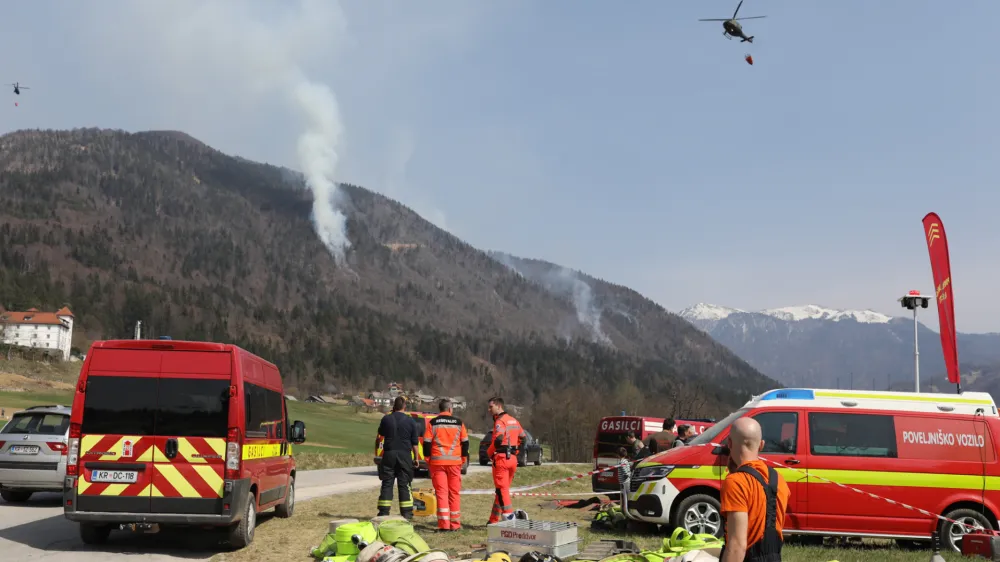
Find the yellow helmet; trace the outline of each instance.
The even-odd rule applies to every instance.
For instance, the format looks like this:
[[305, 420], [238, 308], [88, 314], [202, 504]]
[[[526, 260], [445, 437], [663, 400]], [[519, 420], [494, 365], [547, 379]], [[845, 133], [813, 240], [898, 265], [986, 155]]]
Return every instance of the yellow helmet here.
[[513, 562], [509, 554], [505, 551], [500, 550], [491, 553], [485, 558], [486, 562]]

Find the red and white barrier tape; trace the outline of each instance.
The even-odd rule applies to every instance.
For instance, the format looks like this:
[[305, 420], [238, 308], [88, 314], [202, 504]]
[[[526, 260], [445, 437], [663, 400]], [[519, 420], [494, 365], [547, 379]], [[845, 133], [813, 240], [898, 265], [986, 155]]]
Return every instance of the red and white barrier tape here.
[[[814, 478], [877, 500], [882, 500], [893, 505], [897, 505], [906, 509], [918, 512], [926, 516], [959, 525], [963, 526], [967, 531], [977, 531], [994, 535], [1000, 536], [1000, 532], [996, 531], [975, 528], [967, 524], [898, 501], [834, 481], [801, 469], [790, 467], [780, 462], [772, 460], [764, 456], [759, 456], [760, 460], [767, 462], [783, 469], [794, 471], [802, 474], [809, 478]], [[703, 445], [720, 446], [725, 446], [717, 443], [708, 443]]]
[[[542, 493], [526, 494], [524, 492], [560, 483], [572, 481], [591, 476], [595, 474], [617, 470], [621, 464], [601, 468], [588, 472], [528, 486], [524, 486], [511, 489], [511, 496], [560, 496], [569, 494]], [[487, 490], [461, 490], [460, 495], [491, 495], [496, 493], [495, 489]], [[591, 496], [600, 494], [589, 492], [585, 494]]]
[[[814, 478], [850, 491], [876, 499], [917, 512], [928, 517], [963, 526], [968, 531], [977, 531], [1000, 536], [1000, 531], [991, 531], [983, 529], [978, 529], [969, 525], [917, 507], [828, 479], [798, 468], [789, 467], [782, 463], [763, 456], [758, 456], [762, 460], [781, 468], [803, 474], [810, 478]], [[549, 497], [564, 496], [589, 496], [608, 495], [595, 492], [569, 493], [562, 494], [556, 493], [527, 493], [528, 491], [556, 484], [580, 479], [600, 473], [617, 470], [620, 465], [613, 465], [585, 473], [529, 486], [525, 486], [511, 489], [511, 496]], [[485, 495], [494, 494], [496, 490], [462, 490], [461, 495]], [[722, 444], [710, 442], [693, 446], [703, 446], [722, 447]]]

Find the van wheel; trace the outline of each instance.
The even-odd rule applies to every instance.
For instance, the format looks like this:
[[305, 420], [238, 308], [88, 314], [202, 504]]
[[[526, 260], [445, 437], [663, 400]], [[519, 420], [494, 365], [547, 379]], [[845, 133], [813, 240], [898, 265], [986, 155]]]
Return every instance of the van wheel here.
[[286, 518], [293, 516], [295, 496], [295, 482], [294, 477], [290, 477], [287, 491], [285, 501], [274, 509], [277, 517]]
[[0, 491], [0, 497], [8, 503], [22, 503], [28, 501], [32, 494], [32, 492], [5, 489]]
[[227, 540], [230, 546], [234, 549], [241, 549], [249, 545], [252, 541], [255, 533], [256, 517], [256, 502], [253, 493], [249, 493], [244, 514], [242, 520], [238, 523], [230, 527]]
[[681, 527], [693, 534], [711, 534], [717, 537], [721, 538], [723, 534], [723, 526], [719, 500], [712, 496], [704, 494], [695, 494], [685, 499], [679, 506], [674, 517], [674, 526]]
[[958, 523], [940, 520], [938, 531], [943, 548], [960, 553], [961, 539], [966, 533], [965, 525], [977, 529], [994, 530], [989, 520], [981, 513], [973, 509], [963, 508], [952, 510], [943, 516]]
[[468, 471], [468, 467], [469, 465], [470, 464], [466, 463], [462, 465], [461, 472], [462, 475], [466, 475]]
[[82, 541], [88, 545], [101, 545], [107, 542], [112, 528], [108, 525], [102, 525], [80, 524], [80, 536]]
[[536, 461], [534, 461], [534, 465], [537, 466], [541, 466], [542, 464], [542, 456], [541, 451]]

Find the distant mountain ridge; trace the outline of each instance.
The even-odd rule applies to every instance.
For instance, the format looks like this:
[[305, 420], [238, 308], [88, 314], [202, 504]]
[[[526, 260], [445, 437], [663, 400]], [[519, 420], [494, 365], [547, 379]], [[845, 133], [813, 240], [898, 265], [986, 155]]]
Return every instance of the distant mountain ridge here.
[[[700, 303], [680, 311], [679, 315], [706, 332], [763, 373], [788, 386], [837, 387], [867, 389], [882, 389], [897, 385], [913, 387], [913, 319], [891, 316], [871, 310], [841, 310], [815, 305], [790, 306], [752, 312], [730, 307]], [[974, 334], [958, 333], [959, 356], [962, 367], [988, 373], [994, 372], [989, 366], [1000, 363], [1000, 334]], [[921, 323], [918, 328], [921, 379], [944, 380], [945, 370], [939, 335]], [[977, 375], [975, 384], [984, 384], [990, 377]]]

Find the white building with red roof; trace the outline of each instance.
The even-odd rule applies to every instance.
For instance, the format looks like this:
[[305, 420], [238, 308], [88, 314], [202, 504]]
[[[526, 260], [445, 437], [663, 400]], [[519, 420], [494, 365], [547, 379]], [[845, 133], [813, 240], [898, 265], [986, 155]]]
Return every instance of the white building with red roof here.
[[0, 313], [0, 324], [2, 324], [2, 338], [4, 344], [25, 347], [52, 350], [61, 352], [63, 360], [68, 360], [70, 356], [74, 319], [74, 315], [66, 306], [55, 312], [42, 312], [37, 309], [33, 308], [23, 312], [11, 311]]

